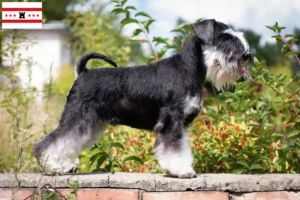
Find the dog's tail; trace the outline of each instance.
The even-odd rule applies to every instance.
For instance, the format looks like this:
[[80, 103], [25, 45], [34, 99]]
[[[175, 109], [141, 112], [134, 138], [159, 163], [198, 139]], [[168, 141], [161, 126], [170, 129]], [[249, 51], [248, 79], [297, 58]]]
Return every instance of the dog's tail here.
[[90, 52], [92, 53], [88, 53], [82, 56], [79, 60], [76, 65], [76, 69], [77, 75], [78, 75], [84, 71], [86, 71], [87, 70], [86, 65], [87, 62], [91, 59], [96, 58], [101, 59], [109, 63], [115, 67], [118, 67], [117, 64], [108, 57], [102, 54], [94, 52]]

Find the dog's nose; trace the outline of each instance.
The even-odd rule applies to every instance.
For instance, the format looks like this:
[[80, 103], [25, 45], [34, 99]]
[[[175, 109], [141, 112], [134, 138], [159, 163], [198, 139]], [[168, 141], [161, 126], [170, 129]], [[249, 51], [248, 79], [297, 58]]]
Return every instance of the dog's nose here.
[[248, 52], [246, 52], [242, 55], [242, 59], [246, 61], [247, 60], [251, 60], [252, 54], [251, 53], [247, 51]]

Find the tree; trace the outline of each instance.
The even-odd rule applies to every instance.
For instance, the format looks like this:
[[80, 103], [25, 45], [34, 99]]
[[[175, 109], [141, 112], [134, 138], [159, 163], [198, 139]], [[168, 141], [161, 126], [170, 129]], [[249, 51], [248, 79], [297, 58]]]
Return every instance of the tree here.
[[[82, 12], [70, 12], [66, 20], [73, 34], [72, 38], [69, 41], [76, 59], [77, 58], [81, 57], [84, 53], [93, 51], [98, 52], [110, 57], [112, 59], [120, 66], [125, 65], [129, 62], [129, 55], [131, 50], [128, 41], [125, 37], [121, 35], [120, 31], [116, 30], [113, 24], [117, 21], [116, 17], [104, 13], [104, 6], [98, 5], [86, 11]], [[99, 60], [91, 62], [93, 67], [99, 67]], [[108, 66], [106, 62], [104, 66]]]

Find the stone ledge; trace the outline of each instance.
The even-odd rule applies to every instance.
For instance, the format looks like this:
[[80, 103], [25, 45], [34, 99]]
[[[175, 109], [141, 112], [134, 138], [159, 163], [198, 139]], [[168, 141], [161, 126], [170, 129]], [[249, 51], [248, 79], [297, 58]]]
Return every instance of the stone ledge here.
[[275, 174], [253, 175], [218, 174], [202, 174], [193, 179], [181, 179], [166, 177], [165, 175], [157, 174], [118, 173], [113, 174], [109, 173], [77, 174], [58, 176], [45, 176], [40, 174], [28, 173], [18, 174], [16, 178], [15, 174], [0, 174], [0, 188], [15, 188], [13, 187], [30, 188], [41, 187], [45, 184], [48, 183], [57, 188], [67, 188], [68, 184], [78, 180], [79, 188], [109, 188], [132, 189], [138, 189], [150, 192], [190, 191], [222, 191], [238, 193], [241, 192], [253, 192], [276, 191], [300, 191], [300, 174]]

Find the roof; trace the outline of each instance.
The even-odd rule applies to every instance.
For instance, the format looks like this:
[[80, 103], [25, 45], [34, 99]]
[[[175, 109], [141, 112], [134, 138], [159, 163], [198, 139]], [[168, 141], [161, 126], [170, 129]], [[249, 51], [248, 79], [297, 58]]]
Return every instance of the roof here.
[[50, 29], [53, 30], [53, 29], [58, 30], [63, 30], [68, 29], [68, 27], [66, 23], [62, 21], [48, 21], [48, 22], [43, 24], [43, 29], [50, 30]]

